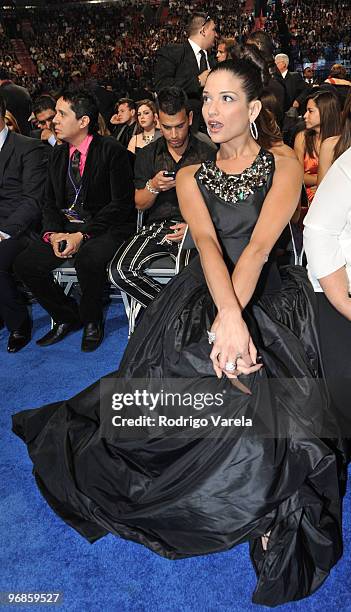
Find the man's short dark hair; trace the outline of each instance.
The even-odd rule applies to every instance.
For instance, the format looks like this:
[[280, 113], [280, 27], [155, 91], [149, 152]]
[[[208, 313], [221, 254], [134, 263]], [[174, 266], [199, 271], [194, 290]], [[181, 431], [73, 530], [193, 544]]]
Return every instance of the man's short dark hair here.
[[185, 109], [188, 116], [189, 112], [189, 106], [188, 99], [187, 95], [183, 89], [176, 87], [165, 87], [158, 92], [157, 99], [157, 113], [161, 111], [168, 115], [174, 115], [184, 109]]
[[0, 116], [3, 120], [5, 118], [6, 110], [6, 101], [2, 94], [0, 94]]
[[188, 36], [189, 37], [195, 34], [207, 23], [212, 19], [207, 13], [203, 12], [193, 12], [190, 17], [186, 27], [186, 31]]
[[117, 110], [119, 106], [123, 104], [127, 104], [130, 111], [131, 110], [136, 110], [136, 102], [133, 100], [129, 98], [123, 98], [119, 99], [116, 105]]
[[84, 89], [68, 89], [61, 93], [61, 97], [70, 104], [72, 111], [75, 113], [77, 120], [84, 116], [88, 116], [90, 120], [87, 133], [92, 134], [97, 132], [99, 128], [98, 125], [99, 109], [97, 100], [92, 93]]
[[36, 115], [46, 110], [52, 110], [56, 112], [56, 101], [52, 96], [48, 95], [42, 95], [35, 99], [35, 100], [33, 104], [33, 113]]

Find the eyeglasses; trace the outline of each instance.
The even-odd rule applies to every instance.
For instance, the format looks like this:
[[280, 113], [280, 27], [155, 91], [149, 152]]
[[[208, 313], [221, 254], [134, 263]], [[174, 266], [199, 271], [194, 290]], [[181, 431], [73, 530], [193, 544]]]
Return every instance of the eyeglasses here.
[[207, 15], [204, 22], [201, 27], [202, 28], [210, 21], [213, 19], [211, 17], [208, 13]]

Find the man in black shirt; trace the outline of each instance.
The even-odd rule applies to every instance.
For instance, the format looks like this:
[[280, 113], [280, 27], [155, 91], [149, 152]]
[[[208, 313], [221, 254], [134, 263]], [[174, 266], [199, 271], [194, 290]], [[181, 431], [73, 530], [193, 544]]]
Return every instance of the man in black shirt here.
[[169, 254], [175, 261], [186, 226], [181, 216], [175, 188], [176, 183], [175, 176], [180, 168], [215, 158], [216, 152], [215, 146], [191, 134], [192, 113], [188, 108], [188, 100], [184, 91], [176, 87], [167, 87], [160, 91], [158, 97], [158, 113], [162, 137], [138, 151], [135, 164], [135, 200], [137, 209], [144, 212], [144, 224], [141, 231], [123, 244], [110, 264], [110, 276], [118, 287], [134, 298], [145, 308], [157, 296], [162, 286], [143, 272], [152, 260]]

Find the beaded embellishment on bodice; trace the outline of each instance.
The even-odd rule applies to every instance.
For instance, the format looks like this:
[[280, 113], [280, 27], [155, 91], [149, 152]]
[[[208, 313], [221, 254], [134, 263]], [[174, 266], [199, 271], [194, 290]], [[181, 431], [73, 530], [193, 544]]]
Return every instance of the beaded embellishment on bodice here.
[[274, 156], [269, 152], [261, 149], [251, 166], [246, 169], [240, 174], [227, 174], [218, 167], [214, 161], [202, 163], [198, 175], [199, 181], [210, 191], [211, 191], [224, 201], [230, 205], [234, 205], [246, 199], [260, 188], [265, 185], [274, 168]]

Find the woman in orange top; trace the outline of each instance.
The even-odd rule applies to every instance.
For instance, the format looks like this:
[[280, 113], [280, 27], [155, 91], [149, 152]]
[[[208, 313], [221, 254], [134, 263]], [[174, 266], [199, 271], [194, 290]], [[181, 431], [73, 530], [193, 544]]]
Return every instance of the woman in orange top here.
[[304, 169], [304, 179], [309, 205], [312, 201], [317, 187], [317, 181], [319, 157], [320, 148], [323, 141], [327, 138], [340, 134], [340, 115], [341, 111], [339, 102], [337, 96], [333, 92], [325, 90], [318, 90], [309, 96], [307, 100], [307, 110], [304, 116], [306, 129], [298, 133], [295, 139], [294, 148], [297, 157]]

